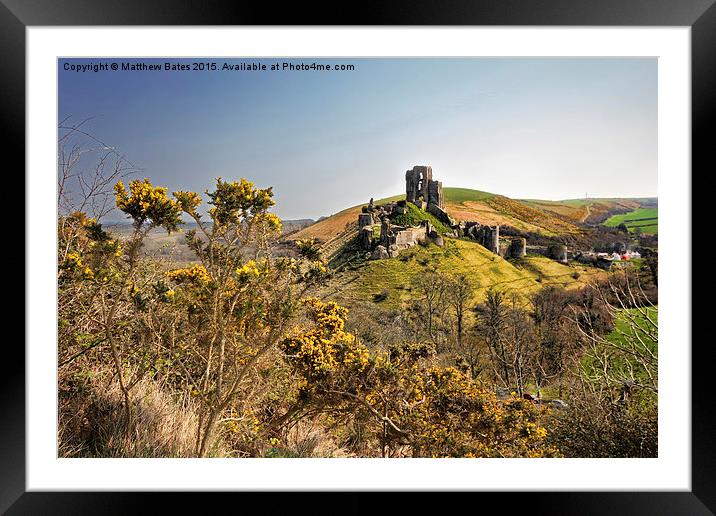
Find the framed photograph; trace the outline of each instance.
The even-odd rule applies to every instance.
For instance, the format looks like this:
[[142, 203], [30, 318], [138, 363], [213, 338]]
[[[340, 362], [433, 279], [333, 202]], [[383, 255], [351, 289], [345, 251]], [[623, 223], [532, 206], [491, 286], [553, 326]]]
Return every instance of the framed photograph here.
[[130, 511], [138, 492], [351, 491], [462, 491], [494, 496], [506, 493], [532, 512], [713, 514], [714, 506], [713, 407], [709, 399], [707, 346], [692, 337], [692, 170], [706, 167], [716, 74], [716, 10], [712, 1], [644, 2], [456, 2], [416, 5], [409, 11], [384, 2], [372, 12], [349, 7], [332, 19], [314, 18], [312, 13], [173, 3], [25, 3], [2, 0], [0, 41], [5, 63], [2, 101], [8, 151], [24, 147], [27, 311], [25, 353], [9, 361], [3, 394], [2, 483], [0, 509], [13, 513]]

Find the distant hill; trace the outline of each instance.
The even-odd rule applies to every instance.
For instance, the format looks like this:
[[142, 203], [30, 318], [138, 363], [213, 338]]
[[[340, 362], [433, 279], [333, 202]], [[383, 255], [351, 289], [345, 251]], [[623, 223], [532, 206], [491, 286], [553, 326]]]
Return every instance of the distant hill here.
[[[316, 221], [312, 219], [282, 219], [282, 232], [285, 234], [300, 230], [315, 223]], [[127, 234], [132, 232], [132, 225], [130, 222], [120, 221], [113, 221], [102, 224], [105, 228], [119, 234]], [[197, 224], [194, 222], [186, 222], [180, 226], [178, 234], [182, 234], [183, 232], [197, 228]], [[155, 229], [150, 233], [166, 233], [166, 231], [162, 229]]]
[[[194, 252], [190, 250], [185, 241], [185, 232], [197, 228], [196, 222], [188, 222], [180, 226], [179, 230], [170, 234], [162, 228], [155, 228], [148, 234], [142, 249], [145, 254], [165, 258], [178, 263], [184, 263], [196, 260]], [[286, 236], [310, 226], [314, 223], [314, 219], [284, 219], [282, 223], [282, 234]], [[129, 238], [133, 230], [133, 226], [127, 222], [110, 222], [103, 225], [107, 230], [121, 238]]]
[[458, 220], [469, 220], [492, 225], [507, 225], [526, 232], [532, 232], [547, 236], [553, 236], [565, 234], [578, 234], [582, 232], [582, 228], [571, 219], [563, 217], [557, 213], [526, 202], [491, 193], [475, 190], [460, 188], [444, 188], [447, 212], [454, 218]]
[[557, 214], [577, 222], [594, 225], [602, 223], [613, 215], [629, 212], [642, 207], [655, 207], [659, 204], [656, 198], [591, 198], [587, 199], [571, 199], [559, 201], [552, 201], [529, 199], [521, 201], [536, 208]]

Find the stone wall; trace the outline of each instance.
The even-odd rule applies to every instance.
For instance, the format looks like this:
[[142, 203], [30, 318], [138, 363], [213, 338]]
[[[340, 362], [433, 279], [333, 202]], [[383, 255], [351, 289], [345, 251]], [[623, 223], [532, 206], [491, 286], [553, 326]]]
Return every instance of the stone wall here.
[[420, 226], [408, 228], [397, 231], [390, 239], [390, 243], [396, 245], [402, 249], [414, 246], [421, 240], [427, 238], [427, 232], [426, 225], [422, 225]]
[[435, 205], [442, 210], [445, 208], [443, 191], [442, 182], [438, 181], [430, 180], [428, 183], [428, 193], [426, 201], [429, 207], [431, 204]]

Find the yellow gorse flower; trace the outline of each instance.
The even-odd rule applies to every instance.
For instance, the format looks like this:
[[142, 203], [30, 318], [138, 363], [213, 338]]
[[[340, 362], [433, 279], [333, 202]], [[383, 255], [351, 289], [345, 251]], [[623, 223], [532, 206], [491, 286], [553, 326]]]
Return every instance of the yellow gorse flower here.
[[177, 191], [172, 193], [181, 210], [187, 213], [191, 214], [195, 214], [196, 208], [200, 205], [202, 201], [198, 194], [194, 192], [182, 191]]
[[63, 268], [70, 270], [74, 270], [78, 269], [83, 266], [82, 258], [80, 254], [76, 252], [68, 253], [63, 264]]
[[130, 181], [130, 192], [127, 191], [121, 180], [114, 187], [117, 207], [131, 217], [136, 224], [142, 224], [148, 221], [155, 225], [164, 227], [169, 231], [175, 230], [181, 222], [179, 217], [182, 209], [182, 204], [167, 197], [167, 189], [163, 187], [154, 187], [148, 179]]
[[194, 265], [189, 268], [182, 268], [173, 270], [166, 273], [167, 277], [177, 283], [189, 283], [203, 285], [210, 284], [211, 278], [206, 269], [203, 265]]
[[250, 260], [241, 267], [236, 270], [239, 281], [244, 282], [249, 281], [250, 279], [258, 277], [260, 274], [260, 272], [255, 261], [254, 260]]

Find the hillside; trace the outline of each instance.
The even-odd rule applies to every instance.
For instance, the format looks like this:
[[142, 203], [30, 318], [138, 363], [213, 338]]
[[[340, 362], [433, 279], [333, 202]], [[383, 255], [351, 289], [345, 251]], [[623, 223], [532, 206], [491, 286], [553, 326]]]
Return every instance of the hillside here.
[[[527, 203], [492, 193], [469, 189], [445, 187], [443, 190], [445, 198], [446, 210], [454, 219], [461, 220], [477, 221], [483, 224], [496, 225], [509, 225], [519, 230], [533, 232], [547, 236], [554, 236], [562, 234], [579, 234], [582, 230], [578, 224], [562, 217], [553, 212], [541, 209]], [[343, 210], [293, 234], [288, 238], [293, 239], [316, 238], [322, 241], [327, 241], [335, 237], [346, 229], [346, 225], [355, 223], [362, 208], [366, 203]], [[404, 194], [374, 201], [377, 204], [404, 199]]]
[[657, 202], [656, 198], [590, 198], [588, 199], [572, 199], [557, 201], [530, 199], [521, 200], [525, 203], [535, 208], [552, 213], [578, 223], [593, 224], [600, 224], [613, 215], [626, 213], [642, 207], [656, 206]]
[[[591, 279], [604, 273], [599, 269], [577, 265], [565, 265], [541, 256], [531, 256], [512, 262], [499, 257], [477, 243], [467, 240], [448, 238], [444, 249], [433, 245], [426, 247], [419, 246], [403, 251], [397, 259], [364, 261], [337, 273], [323, 296], [339, 301], [349, 307], [374, 306], [385, 308], [398, 308], [402, 302], [411, 298], [414, 280], [425, 271], [432, 270], [459, 275], [465, 275], [476, 287], [473, 302], [481, 302], [486, 291], [492, 287], [516, 293], [525, 302], [528, 295], [546, 286], [551, 285], [573, 288], [583, 286]], [[375, 296], [386, 297], [379, 304], [374, 301]]]
[[485, 224], [495, 225], [495, 224], [511, 226], [521, 231], [537, 233], [546, 236], [554, 236], [564, 234], [580, 234], [582, 230], [575, 220], [568, 219], [553, 211], [544, 209], [526, 202], [509, 198], [504, 196], [475, 190], [456, 188], [444, 188], [447, 212], [454, 218], [460, 220], [473, 220]]

